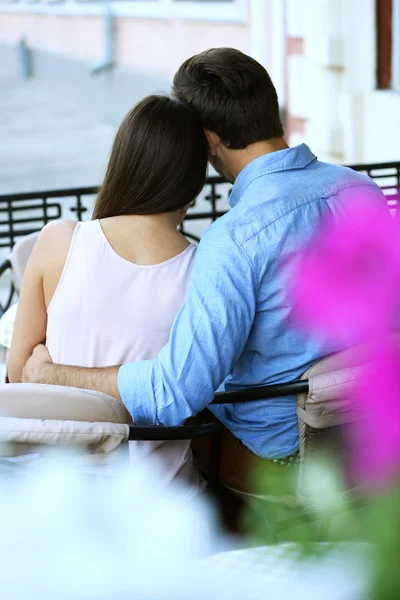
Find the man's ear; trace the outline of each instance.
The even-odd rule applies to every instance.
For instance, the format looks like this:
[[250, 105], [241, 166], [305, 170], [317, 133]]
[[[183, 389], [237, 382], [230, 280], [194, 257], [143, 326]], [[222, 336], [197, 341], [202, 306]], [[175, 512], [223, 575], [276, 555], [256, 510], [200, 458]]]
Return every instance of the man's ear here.
[[209, 145], [210, 150], [210, 154], [213, 156], [217, 156], [217, 149], [220, 142], [220, 139], [218, 135], [214, 132], [207, 129], [204, 129], [205, 134]]

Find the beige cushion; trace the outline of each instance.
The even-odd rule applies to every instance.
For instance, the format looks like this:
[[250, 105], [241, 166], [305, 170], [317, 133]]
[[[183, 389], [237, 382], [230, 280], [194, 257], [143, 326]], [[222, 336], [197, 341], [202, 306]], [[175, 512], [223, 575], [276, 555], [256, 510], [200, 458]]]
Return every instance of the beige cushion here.
[[30, 419], [99, 422], [128, 424], [132, 422], [129, 414], [121, 402], [105, 394], [93, 391], [59, 386], [36, 384], [5, 384], [0, 386], [0, 416]]
[[43, 446], [53, 446], [85, 448], [92, 453], [111, 453], [122, 443], [128, 441], [129, 433], [129, 425], [117, 423], [95, 423], [66, 420], [47, 420], [7, 417], [1, 417], [0, 422], [0, 442], [11, 444], [19, 444], [38, 447]]
[[351, 399], [351, 388], [355, 381], [361, 377], [367, 367], [358, 367], [350, 368], [328, 373], [309, 377], [309, 391], [306, 397], [303, 395], [298, 399], [297, 408], [297, 413], [300, 420], [305, 424], [315, 428], [324, 428], [342, 424], [357, 420], [366, 416], [363, 411], [356, 410]]
[[[327, 357], [317, 362], [305, 372], [302, 379], [309, 379], [309, 394], [299, 394], [297, 400], [297, 414], [299, 418], [300, 444], [301, 453], [304, 448], [304, 437], [306, 425], [316, 428], [324, 428], [346, 423], [366, 417], [364, 412], [356, 411], [350, 399], [351, 388], [355, 380], [362, 377], [368, 367], [365, 363], [364, 357], [369, 355], [369, 349], [367, 345], [360, 345]], [[400, 334], [396, 333], [391, 337], [390, 341], [400, 348]]]

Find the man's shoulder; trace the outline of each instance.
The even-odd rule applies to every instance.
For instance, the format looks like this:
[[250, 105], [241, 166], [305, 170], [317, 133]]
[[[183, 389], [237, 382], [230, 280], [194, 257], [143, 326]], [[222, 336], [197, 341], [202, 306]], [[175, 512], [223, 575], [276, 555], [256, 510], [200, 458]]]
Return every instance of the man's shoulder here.
[[320, 178], [320, 183], [322, 186], [326, 186], [327, 192], [335, 193], [340, 190], [352, 187], [363, 187], [363, 186], [378, 187], [372, 178], [361, 172], [354, 170], [353, 168], [341, 165], [319, 161], [318, 160], [313, 164], [313, 168], [309, 170], [310, 178], [316, 175]]
[[239, 220], [234, 207], [208, 227], [202, 237], [196, 253], [196, 262], [212, 261], [214, 265], [221, 264], [225, 265], [230, 264], [235, 264], [236, 261], [243, 260], [248, 263], [249, 258], [244, 246], [245, 241], [249, 236], [249, 230], [250, 224], [245, 220]]
[[357, 188], [364, 191], [368, 189], [382, 194], [380, 188], [371, 178], [364, 174], [344, 166], [315, 160], [308, 168], [297, 170], [284, 171], [276, 176], [267, 175], [259, 177], [245, 189], [238, 203], [209, 227], [203, 236], [200, 246], [206, 247], [243, 248], [243, 244], [256, 237], [259, 232], [273, 225], [279, 229], [279, 224], [282, 218], [287, 219], [289, 214], [294, 219], [298, 213], [303, 211], [315, 203], [324, 202], [330, 198], [334, 200], [341, 192], [351, 188]]
[[234, 228], [232, 225], [232, 208], [226, 214], [220, 217], [207, 228], [201, 239], [199, 247], [200, 249], [206, 246], [219, 246], [220, 244], [227, 245], [235, 245], [236, 242], [234, 234]]
[[[341, 192], [351, 188], [357, 188], [365, 192], [369, 190], [383, 194], [374, 180], [365, 174], [344, 166], [315, 160], [305, 168], [283, 171], [271, 177], [267, 175], [265, 179], [260, 177], [244, 191], [240, 204], [244, 207], [256, 207], [256, 212], [260, 225], [269, 225], [276, 222], [287, 214], [302, 211], [313, 203], [335, 198]], [[264, 214], [259, 210], [262, 205], [268, 209]]]

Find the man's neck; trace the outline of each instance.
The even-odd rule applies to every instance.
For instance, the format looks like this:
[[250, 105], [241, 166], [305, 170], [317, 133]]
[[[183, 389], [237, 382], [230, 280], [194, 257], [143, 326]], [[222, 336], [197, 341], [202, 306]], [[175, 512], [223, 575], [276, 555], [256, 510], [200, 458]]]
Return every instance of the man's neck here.
[[235, 179], [242, 170], [244, 168], [252, 161], [264, 155], [289, 148], [287, 144], [283, 138], [273, 138], [273, 139], [257, 142], [248, 146], [244, 149], [236, 150], [227, 149], [227, 159], [228, 159], [231, 172]]

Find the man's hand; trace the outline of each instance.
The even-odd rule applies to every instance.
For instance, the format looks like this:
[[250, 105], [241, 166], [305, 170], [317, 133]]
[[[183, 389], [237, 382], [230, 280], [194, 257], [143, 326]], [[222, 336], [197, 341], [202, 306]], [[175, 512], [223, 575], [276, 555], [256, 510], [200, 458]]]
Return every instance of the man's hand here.
[[46, 365], [52, 365], [52, 360], [45, 345], [40, 344], [35, 347], [31, 356], [26, 363], [23, 369], [22, 376], [22, 383], [44, 383], [43, 378], [44, 369]]
[[119, 366], [100, 368], [88, 368], [72, 366], [66, 366], [53, 363], [45, 345], [40, 344], [34, 348], [32, 355], [28, 360], [22, 372], [22, 383], [32, 383], [49, 384], [93, 390], [102, 392], [115, 398], [121, 400], [118, 388], [117, 379]]

